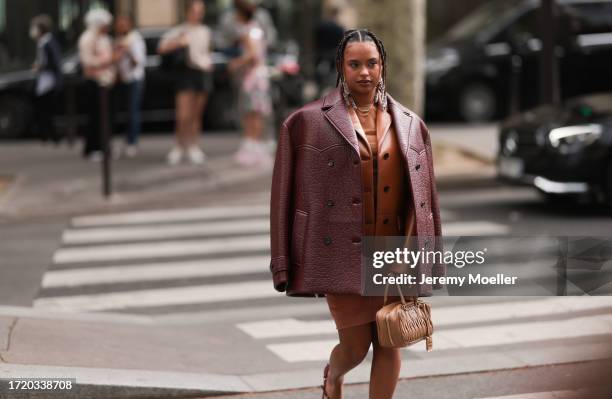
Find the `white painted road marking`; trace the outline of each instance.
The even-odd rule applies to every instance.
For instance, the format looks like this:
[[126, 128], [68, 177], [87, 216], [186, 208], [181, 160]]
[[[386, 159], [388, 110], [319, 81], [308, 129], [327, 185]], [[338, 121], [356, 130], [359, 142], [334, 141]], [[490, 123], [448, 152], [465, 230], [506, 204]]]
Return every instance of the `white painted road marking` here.
[[[434, 332], [433, 338], [434, 350], [461, 349], [485, 346], [495, 346], [540, 341], [548, 341], [554, 339], [565, 339], [598, 335], [612, 335], [612, 315], [599, 315], [580, 317], [564, 320], [558, 320], [535, 322], [522, 322], [497, 325], [443, 330]], [[266, 345], [268, 349], [287, 362], [314, 361], [323, 361], [328, 359], [330, 351], [337, 343], [337, 339], [296, 342]], [[425, 346], [422, 341], [405, 349], [415, 351], [425, 351]]]
[[144, 241], [162, 239], [184, 238], [198, 236], [218, 236], [234, 234], [239, 235], [254, 233], [268, 233], [270, 225], [269, 219], [265, 218], [234, 220], [200, 223], [191, 223], [171, 224], [155, 226], [119, 227], [90, 228], [86, 229], [71, 229], [64, 232], [62, 240], [65, 245], [108, 243], [126, 241]]
[[255, 281], [171, 288], [140, 290], [134, 291], [84, 295], [77, 295], [61, 297], [47, 297], [39, 298], [34, 301], [34, 308], [53, 310], [80, 311], [87, 311], [130, 308], [137, 307], [148, 307], [212, 303], [224, 301], [235, 301], [260, 298], [274, 298], [283, 296], [286, 294], [275, 291], [272, 286], [271, 280], [266, 279], [262, 281]]
[[[600, 310], [612, 307], [612, 297], [552, 297], [528, 301], [480, 304], [457, 307], [433, 307], [432, 312], [432, 319], [436, 327], [450, 326], [465, 323], [505, 321], [513, 319], [564, 314], [573, 311], [579, 311]], [[255, 339], [263, 339], [337, 333], [335, 327], [331, 320], [312, 320], [304, 321], [290, 318], [236, 324], [238, 328]]]
[[118, 261], [132, 259], [171, 257], [195, 255], [202, 255], [236, 253], [240, 253], [269, 250], [269, 239], [268, 235], [195, 240], [168, 241], [144, 243], [61, 248], [55, 252], [53, 260], [54, 264], [102, 261]]
[[186, 278], [239, 275], [245, 273], [269, 272], [268, 266], [269, 256], [245, 257], [221, 259], [206, 259], [193, 261], [153, 263], [134, 265], [123, 265], [89, 268], [61, 270], [52, 271], [45, 273], [42, 284], [43, 288], [73, 287], [78, 286], [145, 281], [159, 281]]
[[214, 207], [207, 207], [180, 209], [173, 209], [119, 213], [91, 215], [76, 217], [71, 220], [74, 227], [87, 227], [117, 225], [155, 223], [206, 220], [229, 218], [237, 219], [269, 215], [270, 208], [266, 205], [252, 206], [236, 206]]

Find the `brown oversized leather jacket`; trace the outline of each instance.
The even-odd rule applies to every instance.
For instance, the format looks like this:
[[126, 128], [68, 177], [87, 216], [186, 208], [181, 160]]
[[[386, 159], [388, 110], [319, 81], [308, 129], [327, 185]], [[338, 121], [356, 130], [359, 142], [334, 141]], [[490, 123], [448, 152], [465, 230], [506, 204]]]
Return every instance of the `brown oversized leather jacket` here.
[[[328, 293], [341, 294], [362, 294], [361, 281], [361, 241], [366, 232], [364, 228], [364, 203], [370, 200], [363, 193], [363, 164], [360, 154], [360, 145], [350, 115], [337, 88], [323, 98], [306, 105], [289, 116], [282, 125], [277, 150], [272, 180], [270, 221], [271, 255], [270, 269], [275, 289], [290, 296], [320, 296]], [[400, 231], [416, 235], [419, 248], [442, 250], [441, 240], [435, 238], [441, 236], [441, 225], [437, 191], [434, 177], [431, 144], [426, 126], [418, 116], [388, 96], [388, 105], [402, 156], [401, 165], [404, 172], [393, 176], [403, 176], [410, 195], [399, 197], [411, 201], [400, 211], [394, 209], [394, 215], [376, 215], [376, 224], [384, 222], [385, 218], [402, 226]], [[421, 262], [418, 273], [436, 277], [445, 275], [445, 265]], [[419, 296], [431, 296], [433, 289], [440, 289], [441, 285], [419, 284]], [[385, 182], [378, 184], [377, 194], [384, 198]], [[380, 163], [384, 158], [384, 149], [378, 153]]]

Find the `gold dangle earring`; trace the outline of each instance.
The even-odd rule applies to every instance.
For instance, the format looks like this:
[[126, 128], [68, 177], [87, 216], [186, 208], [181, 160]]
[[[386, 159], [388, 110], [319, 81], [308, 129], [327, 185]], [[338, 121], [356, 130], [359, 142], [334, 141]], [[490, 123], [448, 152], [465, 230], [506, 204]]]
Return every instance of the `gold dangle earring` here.
[[379, 104], [382, 108], [384, 110], [386, 110], [387, 103], [386, 98], [386, 93], [384, 81], [381, 77], [378, 84], [377, 85], [375, 99], [375, 103]]
[[354, 109], [358, 108], [352, 97], [345, 80], [343, 75], [342, 77], [341, 75], [342, 94], [346, 104], [354, 108]]

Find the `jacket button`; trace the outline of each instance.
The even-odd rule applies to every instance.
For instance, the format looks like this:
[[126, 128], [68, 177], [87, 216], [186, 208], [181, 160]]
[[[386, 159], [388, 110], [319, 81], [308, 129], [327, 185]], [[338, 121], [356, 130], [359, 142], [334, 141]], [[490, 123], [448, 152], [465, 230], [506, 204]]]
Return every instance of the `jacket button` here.
[[383, 220], [383, 224], [388, 224], [389, 220], [390, 219], [386, 218]]
[[356, 166], [360, 164], [360, 160], [359, 159], [355, 159], [353, 162], [354, 165]]
[[420, 164], [417, 164], [415, 167], [416, 170], [419, 170], [420, 168]]
[[421, 202], [420, 205], [420, 207], [424, 207], [425, 203], [426, 202]]
[[328, 246], [329, 245], [333, 242], [332, 241], [331, 237], [325, 237], [324, 240], [324, 244]]
[[357, 205], [361, 203], [360, 199], [358, 198], [353, 198], [352, 203], [355, 205]]
[[333, 207], [334, 205], [334, 201], [332, 200], [328, 200], [326, 204], [329, 207]]
[[354, 237], [352, 240], [353, 243], [359, 243], [361, 242], [361, 238], [359, 237]]
[[384, 189], [385, 194], [387, 192], [389, 192], [390, 188], [389, 186], [384, 186], [383, 191]]
[[332, 159], [331, 158], [328, 162], [328, 166], [331, 167], [333, 167], [335, 164], [334, 160]]
[[429, 240], [425, 240], [424, 244], [424, 248], [426, 248], [426, 250], [429, 246]]
[[385, 160], [389, 159], [389, 153], [385, 153], [383, 156], [383, 157]]

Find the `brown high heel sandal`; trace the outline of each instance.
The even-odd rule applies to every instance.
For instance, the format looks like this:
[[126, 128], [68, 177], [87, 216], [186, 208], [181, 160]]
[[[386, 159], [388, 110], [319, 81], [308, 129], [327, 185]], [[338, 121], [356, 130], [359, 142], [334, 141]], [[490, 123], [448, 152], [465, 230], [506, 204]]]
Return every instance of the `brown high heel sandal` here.
[[326, 391], [326, 385], [329, 369], [330, 367], [329, 362], [325, 367], [323, 375], [323, 383], [321, 386], [323, 393], [322, 391], [322, 395], [321, 399], [330, 399], [330, 398]]

